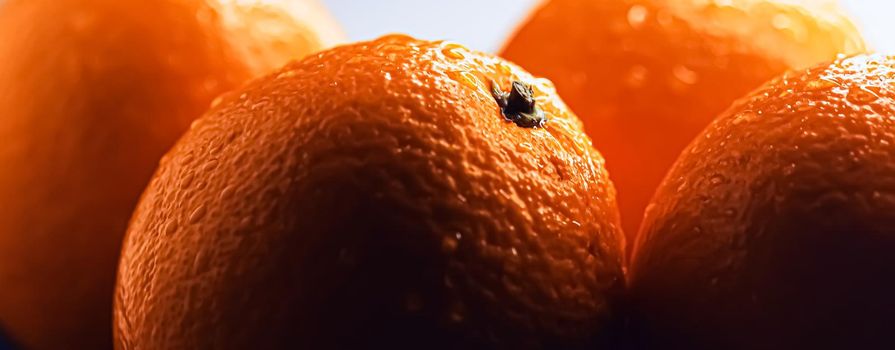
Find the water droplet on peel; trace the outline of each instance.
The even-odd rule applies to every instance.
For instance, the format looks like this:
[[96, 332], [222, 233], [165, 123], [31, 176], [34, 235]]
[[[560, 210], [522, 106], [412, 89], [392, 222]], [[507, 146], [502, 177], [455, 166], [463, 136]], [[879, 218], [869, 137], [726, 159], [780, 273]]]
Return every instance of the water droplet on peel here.
[[192, 184], [195, 177], [194, 172], [190, 171], [185, 175], [181, 181], [180, 186], [181, 189], [184, 190], [188, 189]]
[[201, 220], [205, 215], [207, 211], [205, 205], [199, 205], [196, 209], [195, 208], [191, 214], [190, 213], [189, 222], [190, 224], [194, 224]]
[[737, 114], [733, 119], [731, 123], [734, 125], [740, 125], [740, 124], [749, 122], [755, 119], [758, 115], [751, 111], [745, 111]]
[[292, 70], [286, 70], [288, 71], [284, 71], [277, 75], [276, 79], [281, 79], [288, 78], [296, 76], [296, 73]]
[[816, 91], [830, 89], [839, 85], [834, 82], [826, 79], [817, 79], [811, 81], [806, 84], [806, 89], [809, 91]]
[[643, 6], [639, 5], [635, 5], [630, 8], [627, 13], [627, 20], [629, 24], [633, 28], [639, 28], [645, 21], [648, 14], [648, 10]]
[[[467, 71], [451, 71], [453, 72], [448, 72], [448, 76], [463, 85], [471, 88], [478, 89], [484, 89], [481, 85], [479, 80], [474, 74]], [[488, 94], [490, 95], [490, 91]], [[488, 90], [482, 90], [487, 91]]]
[[220, 192], [219, 197], [220, 201], [230, 197], [234, 194], [235, 190], [234, 186], [227, 186]]
[[163, 231], [166, 235], [170, 235], [175, 233], [178, 229], [178, 224], [176, 220], [170, 220], [165, 226], [163, 230]]
[[865, 88], [859, 87], [852, 87], [848, 92], [847, 98], [850, 102], [861, 105], [869, 104], [871, 102], [875, 101], [880, 98], [876, 94], [869, 90]]
[[204, 173], [209, 173], [215, 170], [219, 165], [218, 159], [214, 158], [211, 158], [202, 165], [201, 170]]
[[466, 49], [462, 45], [454, 43], [447, 43], [441, 51], [444, 56], [453, 59], [464, 59], [465, 57], [462, 51]]
[[803, 100], [798, 102], [797, 102], [794, 107], [795, 110], [802, 113], [811, 111], [815, 109], [817, 107], [809, 100]]

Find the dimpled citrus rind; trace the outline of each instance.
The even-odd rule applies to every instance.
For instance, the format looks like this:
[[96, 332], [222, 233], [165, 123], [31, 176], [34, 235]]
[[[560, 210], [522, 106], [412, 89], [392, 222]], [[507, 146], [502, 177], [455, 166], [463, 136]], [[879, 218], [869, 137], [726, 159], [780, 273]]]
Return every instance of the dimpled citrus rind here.
[[[614, 192], [600, 157], [547, 80], [536, 79], [511, 64], [452, 43], [420, 41], [404, 36], [388, 36], [377, 40], [339, 47], [290, 65], [231, 94], [199, 121], [166, 157], [135, 214], [123, 252], [116, 303], [116, 335], [120, 348], [200, 347], [237, 348], [250, 345], [331, 347], [388, 346], [443, 348], [590, 346], [608, 341], [622, 279], [624, 237], [619, 228]], [[536, 103], [548, 120], [542, 128], [522, 128], [504, 118], [491, 92], [491, 81], [506, 92], [514, 80], [533, 85]]]
[[890, 324], [895, 306], [889, 301], [895, 289], [885, 280], [895, 269], [890, 253], [895, 246], [895, 197], [892, 193], [895, 174], [895, 58], [877, 55], [841, 59], [832, 64], [786, 74], [745, 97], [717, 119], [685, 150], [659, 189], [646, 215], [642, 232], [634, 247], [630, 278], [632, 302], [638, 310], [640, 339], [646, 345], [664, 344], [673, 348], [826, 347], [887, 347], [889, 337], [885, 325]]

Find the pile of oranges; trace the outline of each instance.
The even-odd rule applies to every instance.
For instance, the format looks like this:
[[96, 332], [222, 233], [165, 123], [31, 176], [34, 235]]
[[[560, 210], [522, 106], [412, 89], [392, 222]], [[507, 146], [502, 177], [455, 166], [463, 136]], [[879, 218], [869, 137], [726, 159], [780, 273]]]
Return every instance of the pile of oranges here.
[[317, 1], [122, 0], [7, 0], [0, 7], [0, 328], [16, 346], [27, 349], [822, 349], [895, 348], [888, 325], [895, 324], [895, 256], [895, 109], [895, 58], [868, 53], [859, 33], [833, 2], [777, 0], [545, 0], [531, 14], [495, 57], [457, 44], [395, 35], [343, 45], [341, 30]]

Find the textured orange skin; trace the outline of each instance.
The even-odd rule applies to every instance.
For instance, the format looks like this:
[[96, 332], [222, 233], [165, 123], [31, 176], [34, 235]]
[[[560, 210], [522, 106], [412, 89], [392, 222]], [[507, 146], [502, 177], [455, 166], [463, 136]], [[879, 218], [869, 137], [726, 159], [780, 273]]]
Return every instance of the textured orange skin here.
[[679, 153], [710, 121], [734, 101], [768, 80], [790, 69], [806, 67], [836, 58], [837, 53], [856, 53], [864, 50], [863, 42], [855, 28], [833, 7], [808, 7], [765, 0], [724, 0], [688, 0], [552, 0], [544, 3], [505, 46], [502, 56], [554, 82], [559, 93], [585, 124], [586, 131], [607, 161], [607, 167], [617, 188], [624, 230], [630, 240], [636, 235], [644, 210], [656, 188]]
[[630, 278], [630, 293], [637, 312], [638, 337], [646, 346], [690, 349], [885, 349], [895, 347], [890, 328], [895, 321], [895, 285], [890, 278], [895, 274], [895, 76], [895, 57], [859, 56], [779, 78], [744, 99], [712, 123], [684, 152], [660, 187], [644, 221], [643, 230], [634, 249]]
[[[119, 349], [372, 348], [414, 348], [425, 349], [597, 347], [608, 340], [616, 300], [623, 286], [623, 244], [613, 188], [604, 170], [602, 157], [593, 149], [578, 120], [557, 97], [551, 84], [499, 59], [451, 43], [419, 41], [403, 36], [392, 36], [327, 51], [289, 66], [230, 95], [196, 124], [169, 153], [143, 197], [130, 226], [122, 255], [116, 298], [116, 344]], [[504, 120], [489, 89], [492, 78], [506, 91], [513, 79], [534, 84], [537, 102], [549, 120], [544, 128], [522, 128]]]
[[33, 349], [111, 349], [112, 298], [118, 255], [129, 217], [163, 154], [220, 93], [234, 88], [249, 78], [277, 68], [290, 59], [326, 44], [315, 32], [298, 23], [290, 23], [274, 9], [246, 11], [244, 20], [283, 24], [281, 36], [271, 37], [253, 33], [230, 34], [222, 19], [225, 12], [237, 9], [199, 0], [134, 1], [112, 0], [7, 0], [0, 7], [0, 173], [0, 326], [22, 346]]

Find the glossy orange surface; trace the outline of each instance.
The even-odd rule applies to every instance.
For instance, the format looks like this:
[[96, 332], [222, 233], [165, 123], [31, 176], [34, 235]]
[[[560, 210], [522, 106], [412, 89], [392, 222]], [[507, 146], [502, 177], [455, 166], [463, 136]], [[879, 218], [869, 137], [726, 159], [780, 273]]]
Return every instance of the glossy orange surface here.
[[[185, 135], [163, 161], [136, 212], [126, 240], [119, 275], [115, 312], [117, 344], [122, 349], [195, 348], [423, 348], [432, 349], [564, 346], [589, 349], [608, 342], [623, 281], [623, 245], [614, 192], [603, 167], [603, 161], [584, 134], [580, 122], [557, 97], [552, 85], [502, 60], [453, 43], [421, 41], [402, 36], [393, 36], [339, 47], [302, 60], [228, 95]], [[542, 128], [526, 128], [505, 120], [491, 90], [493, 80], [498, 90], [507, 91], [514, 80], [532, 86], [536, 106], [548, 120]]]
[[895, 57], [859, 56], [780, 77], [746, 97], [712, 123], [682, 155], [660, 187], [646, 215], [642, 232], [635, 246], [630, 277], [630, 297], [635, 310], [632, 323], [644, 348], [695, 349], [882, 349], [895, 347], [889, 327], [895, 320], [895, 284], [890, 282], [895, 269], [895, 235]]

